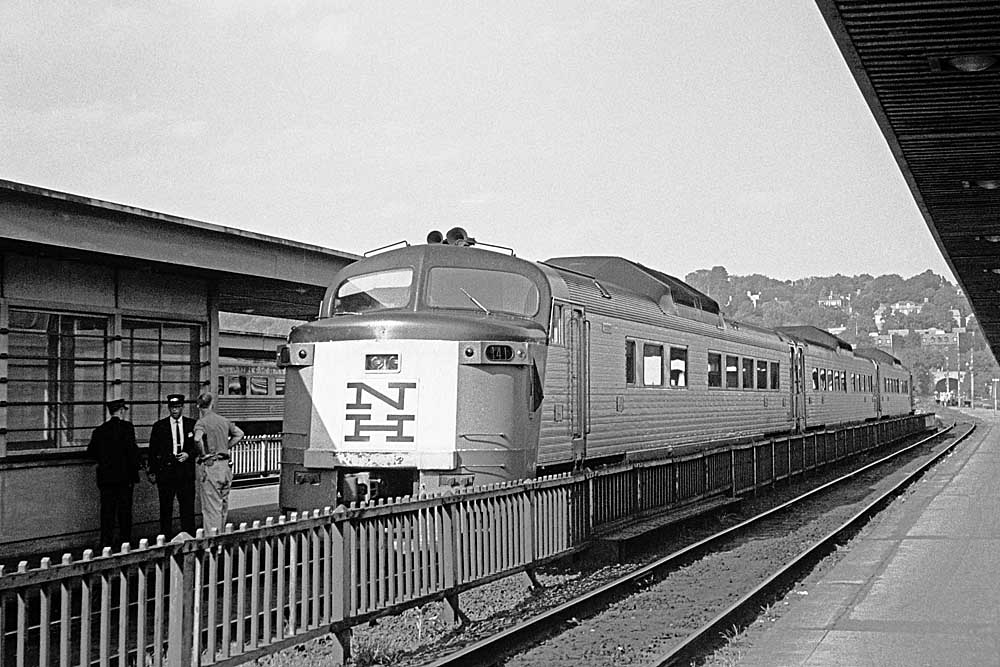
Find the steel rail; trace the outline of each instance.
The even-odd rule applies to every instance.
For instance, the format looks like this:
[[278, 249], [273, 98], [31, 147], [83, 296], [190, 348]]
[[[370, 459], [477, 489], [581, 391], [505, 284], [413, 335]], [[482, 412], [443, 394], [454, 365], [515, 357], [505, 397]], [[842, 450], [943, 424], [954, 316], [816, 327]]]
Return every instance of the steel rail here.
[[[786, 510], [831, 487], [845, 482], [873, 467], [880, 465], [946, 434], [956, 426], [953, 424], [895, 452], [859, 468], [766, 511], [650, 563], [580, 596], [517, 624], [499, 633], [468, 645], [453, 653], [426, 663], [424, 667], [448, 667], [494, 665], [501, 664], [518, 651], [538, 642], [541, 637], [552, 634], [555, 628], [571, 619], [588, 616], [618, 599], [624, 598], [639, 585], [646, 585], [649, 581], [698, 558], [716, 544], [727, 539], [753, 525]], [[737, 607], [744, 598], [690, 636], [673, 652], [665, 656], [663, 661], [653, 664], [664, 665], [674, 664], [692, 649], [703, 641], [695, 638], [709, 636], [717, 627], [729, 627], [726, 623], [738, 611]], [[969, 430], [922, 468], [920, 473], [948, 452], [973, 431]], [[843, 526], [823, 540], [827, 541], [843, 532]], [[762, 594], [755, 590], [745, 598], [758, 597]], [[796, 561], [805, 561], [801, 554]]]

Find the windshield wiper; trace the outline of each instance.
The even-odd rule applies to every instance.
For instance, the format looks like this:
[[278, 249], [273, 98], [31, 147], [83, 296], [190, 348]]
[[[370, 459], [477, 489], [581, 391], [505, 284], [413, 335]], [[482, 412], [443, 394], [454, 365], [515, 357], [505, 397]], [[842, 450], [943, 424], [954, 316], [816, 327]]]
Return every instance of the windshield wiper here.
[[471, 301], [485, 313], [490, 316], [492, 312], [488, 309], [479, 301], [463, 288], [459, 288], [462, 293], [469, 298], [470, 302]]

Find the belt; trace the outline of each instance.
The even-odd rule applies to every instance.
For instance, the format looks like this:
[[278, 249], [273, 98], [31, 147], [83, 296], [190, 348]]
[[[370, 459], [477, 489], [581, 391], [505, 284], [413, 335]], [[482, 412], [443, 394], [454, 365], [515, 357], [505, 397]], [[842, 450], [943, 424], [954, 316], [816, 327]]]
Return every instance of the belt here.
[[198, 460], [199, 463], [204, 463], [209, 461], [220, 460], [230, 460], [230, 454], [226, 453], [216, 453], [200, 457]]

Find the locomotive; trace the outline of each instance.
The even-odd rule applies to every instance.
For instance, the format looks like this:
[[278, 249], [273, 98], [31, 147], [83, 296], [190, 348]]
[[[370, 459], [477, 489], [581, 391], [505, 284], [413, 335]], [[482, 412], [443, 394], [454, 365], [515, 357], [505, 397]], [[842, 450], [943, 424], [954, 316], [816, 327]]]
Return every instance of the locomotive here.
[[350, 501], [409, 495], [440, 488], [488, 484], [583, 467], [674, 455], [766, 436], [912, 413], [912, 377], [897, 359], [882, 351], [858, 352], [838, 337], [813, 327], [763, 328], [725, 318], [714, 300], [678, 279], [625, 258], [607, 256], [561, 257], [538, 263], [518, 258], [511, 249], [479, 243], [458, 227], [444, 235], [432, 231], [425, 244], [390, 247], [351, 264], [334, 276], [317, 320], [294, 328], [278, 355], [287, 377], [280, 499], [283, 509], [302, 509]]

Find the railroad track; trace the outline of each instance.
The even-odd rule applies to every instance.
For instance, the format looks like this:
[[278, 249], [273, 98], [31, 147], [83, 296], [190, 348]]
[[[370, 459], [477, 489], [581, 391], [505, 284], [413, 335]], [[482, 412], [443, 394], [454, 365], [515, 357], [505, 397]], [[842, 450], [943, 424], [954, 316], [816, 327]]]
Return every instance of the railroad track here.
[[[974, 431], [974, 425], [929, 455], [886, 477], [878, 492], [859, 499], [849, 486], [874, 474], [874, 470], [939, 438], [955, 429], [953, 425], [769, 510], [650, 563], [574, 599], [428, 664], [432, 667], [511, 664], [549, 664], [624, 663], [662, 666], [686, 664], [711, 652], [725, 633], [746, 626], [755, 618], [763, 603], [776, 599], [815, 564], [858, 531], [863, 524]], [[684, 599], [684, 586], [728, 577], [742, 580], [732, 585], [720, 580], [715, 587], [729, 589], [704, 595], [699, 601]], [[773, 550], [773, 557], [762, 564], [745, 550], [746, 544], [766, 544], [764, 550]], [[803, 508], [826, 498], [827, 510], [811, 510], [817, 520], [803, 519], [811, 512]], [[685, 615], [684, 605], [693, 603], [705, 607]], [[630, 625], [651, 626], [650, 632], [634, 631]], [[642, 642], [639, 651], [628, 643]], [[679, 616], [676, 624], [669, 618]]]

